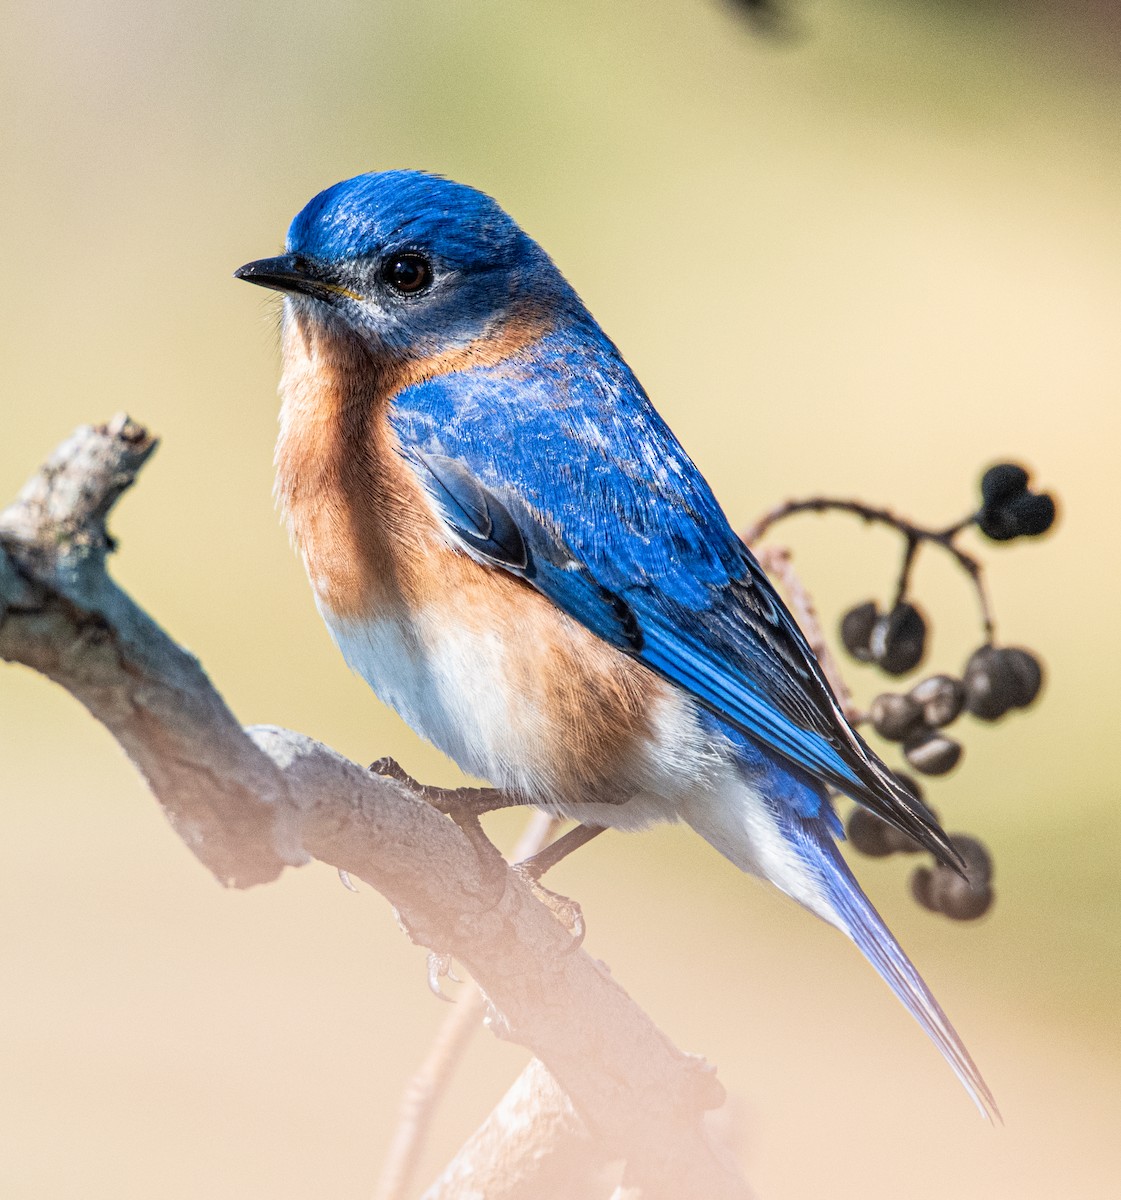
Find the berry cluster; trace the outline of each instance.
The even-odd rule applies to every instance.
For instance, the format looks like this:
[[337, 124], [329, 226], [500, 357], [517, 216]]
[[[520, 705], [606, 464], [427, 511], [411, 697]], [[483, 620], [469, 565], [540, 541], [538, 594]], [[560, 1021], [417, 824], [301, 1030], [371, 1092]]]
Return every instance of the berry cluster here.
[[992, 885], [993, 865], [990, 854], [981, 842], [967, 835], [952, 835], [951, 841], [966, 864], [965, 876], [941, 864], [917, 867], [911, 878], [912, 895], [924, 908], [956, 920], [974, 920], [985, 914], [992, 905], [995, 895]]
[[[981, 480], [981, 507], [970, 516], [945, 529], [929, 529], [856, 501], [819, 498], [791, 502], [773, 511], [752, 530], [752, 541], [777, 521], [798, 512], [843, 511], [896, 529], [906, 542], [892, 605], [882, 611], [873, 599], [855, 605], [842, 616], [839, 639], [855, 661], [872, 665], [892, 677], [907, 675], [922, 663], [927, 647], [928, 618], [907, 598], [914, 558], [922, 546], [931, 542], [950, 554], [972, 582], [978, 600], [985, 641], [969, 658], [960, 677], [940, 672], [921, 679], [905, 692], [883, 692], [855, 722], [867, 721], [884, 740], [899, 744], [909, 767], [922, 775], [941, 776], [954, 769], [963, 758], [963, 744], [943, 731], [965, 712], [988, 723], [1033, 703], [1042, 688], [1043, 668], [1028, 649], [995, 646], [995, 625], [985, 590], [982, 565], [958, 546], [957, 537], [972, 526], [997, 542], [1043, 534], [1054, 524], [1056, 509], [1051, 495], [1030, 491], [1028, 471], [1015, 463], [1001, 463], [987, 470]], [[988, 911], [994, 900], [992, 858], [977, 838], [957, 833], [950, 838], [966, 866], [964, 875], [945, 865], [918, 866], [910, 884], [915, 899], [927, 909], [957, 920], [973, 920]], [[872, 857], [921, 853], [920, 845], [867, 810], [856, 806], [850, 815], [846, 827], [852, 847]], [[921, 789], [913, 777], [897, 771], [896, 779], [926, 807]]]
[[886, 740], [902, 743], [903, 754], [912, 767], [924, 775], [942, 775], [953, 769], [962, 758], [962, 744], [939, 731], [954, 722], [964, 710], [985, 721], [995, 721], [1013, 709], [1027, 707], [1036, 699], [1042, 686], [1043, 670], [1036, 657], [1023, 648], [998, 648], [986, 643], [972, 654], [961, 679], [941, 673], [924, 678], [905, 693], [883, 692], [872, 701], [867, 717], [876, 733]]
[[[950, 840], [966, 865], [965, 877], [943, 864], [917, 866], [911, 877], [911, 893], [924, 908], [955, 920], [973, 920], [987, 913], [994, 900], [992, 859], [984, 845], [975, 838], [964, 834], [953, 834]], [[846, 827], [850, 845], [870, 857], [885, 857], [896, 853], [915, 854], [924, 852], [922, 846], [908, 835], [891, 826], [866, 809], [856, 805], [850, 815]], [[913, 777], [896, 771], [896, 778], [919, 802], [926, 805], [921, 789]]]
[[982, 507], [976, 516], [977, 525], [984, 534], [993, 540], [1005, 541], [1024, 536], [1037, 536], [1047, 531], [1054, 522], [1056, 510], [1053, 498], [1047, 493], [1035, 494], [1028, 489], [1029, 474], [1023, 467], [1012, 463], [1001, 463], [987, 470], [981, 481]]
[[875, 601], [867, 601], [849, 610], [844, 616], [841, 625], [841, 639], [848, 652], [860, 662], [873, 663], [890, 675], [903, 675], [915, 668], [925, 655], [926, 622], [919, 609], [905, 601], [898, 601], [890, 611], [881, 614]]
[[869, 710], [868, 716], [875, 731], [887, 740], [902, 743], [904, 756], [913, 768], [923, 774], [942, 775], [953, 769], [961, 758], [962, 748], [960, 743], [939, 732], [957, 718], [964, 706], [964, 688], [960, 681], [947, 675], [934, 675], [922, 680], [906, 694], [884, 693], [876, 697]]
[[974, 652], [966, 667], [964, 678], [965, 702], [969, 712], [974, 716], [987, 721], [995, 721], [1012, 709], [1028, 707], [1036, 698], [1042, 686], [1043, 674], [1041, 665], [1034, 655], [1022, 648], [998, 648], [987, 643]]

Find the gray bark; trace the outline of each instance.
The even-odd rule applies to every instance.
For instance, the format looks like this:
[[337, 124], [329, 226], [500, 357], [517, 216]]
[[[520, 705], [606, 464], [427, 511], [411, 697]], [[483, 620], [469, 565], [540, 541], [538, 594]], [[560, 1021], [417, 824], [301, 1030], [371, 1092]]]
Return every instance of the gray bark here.
[[[485, 1178], [488, 1200], [527, 1195], [581, 1195], [547, 1181], [612, 1160], [624, 1161], [626, 1183], [647, 1198], [741, 1200], [750, 1193], [735, 1169], [714, 1149], [703, 1127], [704, 1113], [723, 1104], [725, 1094], [710, 1066], [677, 1049], [599, 963], [580, 950], [571, 953], [570, 936], [489, 843], [469, 837], [407, 784], [371, 773], [304, 735], [273, 727], [242, 728], [193, 656], [173, 641], [106, 573], [106, 559], [113, 545], [104, 525], [110, 509], [155, 449], [156, 441], [123, 415], [103, 426], [81, 428], [54, 453], [0, 518], [0, 658], [39, 670], [79, 699], [122, 745], [183, 841], [222, 885], [242, 888], [271, 881], [285, 869], [317, 858], [364, 880], [390, 901], [413, 940], [465, 964], [494, 1009], [493, 1029], [530, 1049], [537, 1059], [428, 1194], [446, 1200], [479, 1194], [475, 1185]], [[517, 1190], [537, 1171], [538, 1190]]]

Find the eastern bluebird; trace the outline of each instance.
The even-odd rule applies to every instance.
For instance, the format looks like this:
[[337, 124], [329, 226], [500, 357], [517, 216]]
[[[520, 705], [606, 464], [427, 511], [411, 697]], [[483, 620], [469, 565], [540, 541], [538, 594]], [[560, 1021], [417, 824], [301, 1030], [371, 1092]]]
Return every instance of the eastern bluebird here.
[[769, 881], [852, 939], [933, 1040], [983, 1112], [996, 1113], [991, 1093], [947, 1018], [858, 885], [834, 843], [843, 831], [830, 803], [830, 788], [847, 794], [951, 864], [957, 855], [930, 812], [905, 790], [848, 723], [793, 618], [627, 365], [545, 252], [489, 197], [467, 186], [416, 171], [357, 176], [319, 193], [292, 221], [283, 256], [248, 263], [237, 277], [285, 293], [277, 490], [290, 530], [303, 558], [320, 611], [348, 664], [413, 727], [467, 770], [520, 800], [587, 825], [637, 829], [659, 820], [684, 821], [738, 867]]

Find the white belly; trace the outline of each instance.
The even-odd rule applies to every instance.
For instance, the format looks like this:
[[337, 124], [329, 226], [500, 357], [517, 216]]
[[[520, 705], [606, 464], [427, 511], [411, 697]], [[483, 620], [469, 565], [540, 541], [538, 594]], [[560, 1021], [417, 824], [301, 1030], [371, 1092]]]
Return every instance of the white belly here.
[[580, 740], [577, 731], [557, 726], [555, 715], [546, 710], [544, 695], [510, 687], [510, 654], [519, 654], [496, 629], [474, 630], [448, 624], [443, 606], [427, 617], [422, 613], [410, 619], [351, 622], [323, 612], [327, 625], [348, 664], [415, 730], [451, 757], [463, 770], [541, 806], [576, 819], [625, 828], [641, 828], [656, 821], [677, 820], [676, 806], [685, 792], [708, 791], [727, 768], [725, 758], [698, 722], [690, 700], [670, 687], [653, 704], [649, 735], [621, 754], [611, 773], [610, 802], [592, 803], [574, 795], [559, 764]]
[[618, 766], [611, 802], [575, 801], [545, 764], [554, 759], [553, 743], [571, 732], [553, 728], [547, 711], [535, 711], [533, 695], [514, 694], [508, 685], [508, 645], [496, 630], [473, 631], [448, 624], [444, 608], [426, 618], [355, 622], [322, 614], [347, 663], [415, 730], [451, 757], [463, 770], [556, 813], [589, 824], [635, 830], [657, 822], [683, 820], [741, 869], [765, 878], [827, 920], [837, 920], [816, 879], [785, 838], [769, 808], [737, 767], [730, 744], [702, 724], [693, 703], [677, 688], [668, 688], [654, 701], [649, 737]]
[[422, 618], [370, 621], [341, 620], [326, 611], [323, 618], [349, 666], [366, 681], [382, 701], [394, 709], [414, 730], [438, 747], [466, 771], [500, 787], [533, 793], [531, 774], [517, 771], [519, 747], [511, 736], [512, 716], [502, 674], [504, 648], [496, 633], [470, 633]]

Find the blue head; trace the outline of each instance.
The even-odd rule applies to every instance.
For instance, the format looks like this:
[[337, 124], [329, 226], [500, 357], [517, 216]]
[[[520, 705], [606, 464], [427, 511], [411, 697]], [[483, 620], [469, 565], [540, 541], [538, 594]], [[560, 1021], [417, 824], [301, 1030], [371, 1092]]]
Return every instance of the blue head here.
[[512, 318], [534, 310], [580, 305], [547, 256], [491, 198], [470, 187], [417, 171], [394, 171], [361, 175], [330, 187], [312, 199], [291, 223], [284, 255], [247, 264], [235, 273], [239, 278], [287, 293], [303, 316], [357, 336], [375, 353], [397, 356], [430, 355], [468, 344]]

